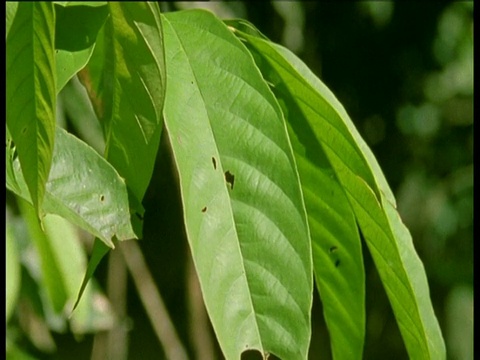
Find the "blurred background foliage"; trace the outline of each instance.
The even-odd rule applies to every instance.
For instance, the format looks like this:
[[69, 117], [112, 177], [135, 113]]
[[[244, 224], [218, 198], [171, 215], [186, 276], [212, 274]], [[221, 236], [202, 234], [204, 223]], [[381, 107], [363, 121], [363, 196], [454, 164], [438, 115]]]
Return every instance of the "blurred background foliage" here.
[[[268, 38], [293, 50], [334, 93], [343, 105], [376, 156], [396, 196], [401, 217], [412, 233], [415, 246], [426, 268], [433, 304], [447, 344], [449, 360], [473, 360], [473, 2], [448, 1], [438, 2], [298, 2], [276, 1], [267, 2], [164, 2], [160, 5], [163, 12], [199, 7], [209, 9], [222, 18], [243, 18], [253, 22]], [[111, 258], [102, 262], [96, 274], [96, 280], [112, 301], [112, 281], [123, 285], [123, 307], [109, 306], [101, 292], [97, 292], [94, 304], [99, 321], [95, 324], [96, 336], [84, 330], [67, 329], [61, 320], [52, 316], [38, 278], [38, 260], [14, 198], [7, 192], [7, 270], [22, 279], [20, 288], [7, 284], [7, 291], [16, 293], [17, 303], [6, 303], [10, 346], [22, 349], [23, 358], [66, 359], [102, 358], [98, 351], [103, 336], [116, 318], [115, 327], [126, 334], [118, 348], [123, 349], [123, 359], [162, 359], [164, 353], [157, 339], [134, 286], [125, 269]], [[163, 140], [151, 185], [144, 200], [145, 218], [144, 238], [139, 244], [181, 340], [192, 358], [205, 359], [222, 358], [208, 321], [206, 331], [197, 325], [205, 315], [198, 307], [198, 297], [182, 222], [183, 218], [175, 175], [168, 148]], [[368, 359], [406, 359], [407, 355], [388, 301], [371, 259], [365, 250], [367, 281], [367, 337], [363, 358]], [[101, 152], [104, 146], [99, 127], [81, 85], [72, 80], [59, 96], [58, 122]], [[315, 292], [314, 297], [310, 359], [331, 359], [328, 335], [323, 319], [320, 299]], [[80, 232], [77, 239], [89, 251], [93, 239]], [[10, 259], [20, 259], [21, 269], [16, 269], [16, 261]]]

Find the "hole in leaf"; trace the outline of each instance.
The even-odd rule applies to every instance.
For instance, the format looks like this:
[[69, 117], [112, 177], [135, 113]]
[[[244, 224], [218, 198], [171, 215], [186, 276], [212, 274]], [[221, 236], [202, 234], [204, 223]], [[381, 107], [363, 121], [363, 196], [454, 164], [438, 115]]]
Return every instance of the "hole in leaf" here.
[[233, 190], [234, 182], [234, 175], [232, 174], [227, 170], [225, 173], [225, 179], [228, 184], [230, 184], [231, 189]]
[[207, 211], [207, 207], [205, 207], [207, 206], [203, 207], [201, 211], [204, 213]]
[[[263, 360], [264, 358], [261, 353], [257, 350], [255, 350], [251, 349], [253, 350], [248, 350], [244, 351], [241, 355], [241, 360]], [[247, 349], [247, 346], [246, 347]]]
[[215, 170], [216, 168], [216, 160], [213, 156], [212, 158], [212, 163]]

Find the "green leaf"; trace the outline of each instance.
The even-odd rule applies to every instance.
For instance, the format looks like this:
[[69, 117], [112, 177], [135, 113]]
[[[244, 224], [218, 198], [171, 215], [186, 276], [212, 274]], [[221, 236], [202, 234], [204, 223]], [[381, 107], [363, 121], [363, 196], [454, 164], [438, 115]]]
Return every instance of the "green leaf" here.
[[[288, 121], [288, 128], [301, 181], [311, 234], [313, 259], [317, 288], [321, 297], [325, 319], [329, 330], [332, 349], [334, 358], [343, 359], [362, 358], [365, 333], [365, 278], [361, 243], [354, 212], [338, 181], [322, 148], [303, 113], [294, 100], [290, 89], [279, 81], [275, 68], [262, 58], [262, 53], [250, 47], [257, 64], [267, 81], [276, 81], [276, 85], [271, 88], [277, 98]], [[263, 37], [253, 32], [253, 36]]]
[[9, 1], [5, 3], [6, 7], [6, 36], [8, 39], [8, 35], [12, 24], [15, 17], [16, 12], [18, 8], [18, 2]]
[[55, 123], [55, 102], [56, 96], [55, 81], [54, 35], [55, 17], [53, 4], [48, 2], [20, 2], [8, 34], [6, 49], [7, 58], [6, 65], [6, 89], [7, 125], [14, 142], [34, 207], [38, 212], [41, 207], [45, 191], [45, 186], [50, 169], [54, 145]]
[[[43, 211], [61, 216], [98, 237], [108, 246], [113, 248], [112, 236], [116, 236], [120, 240], [136, 238], [131, 225], [131, 221], [127, 189], [124, 181], [110, 164], [89, 146], [61, 128], [56, 128], [56, 143], [50, 176], [46, 185], [46, 193]], [[11, 165], [7, 157], [7, 168], [12, 167], [14, 174], [15, 183], [11, 183], [12, 176], [7, 176], [7, 187], [12, 191], [26, 200], [31, 202], [20, 168], [20, 164], [16, 158]]]
[[105, 39], [102, 40], [104, 48], [95, 51], [92, 60], [94, 71], [89, 66], [82, 76], [97, 113], [103, 125], [106, 141], [105, 156], [125, 179], [129, 188], [140, 205], [152, 174], [161, 134], [162, 126], [161, 116], [165, 94], [165, 82], [166, 78], [162, 30], [159, 5], [152, 2], [110, 2], [109, 7], [109, 17], [105, 25]]
[[41, 228], [40, 223], [31, 204], [19, 198], [17, 202], [21, 211], [22, 215], [26, 222], [30, 237], [30, 239], [34, 245], [40, 257], [41, 273], [41, 277], [40, 281], [46, 290], [50, 303], [55, 313], [62, 313], [68, 297], [64, 284], [63, 274], [59, 269], [58, 258], [56, 255], [55, 250], [51, 245]]
[[270, 353], [284, 359], [306, 359], [310, 340], [310, 313], [312, 302], [312, 265], [309, 232], [299, 181], [281, 110], [246, 49], [228, 30], [224, 24], [210, 13], [202, 10], [167, 13], [164, 18], [164, 27], [168, 77], [164, 116], [179, 177], [187, 235], [206, 306], [222, 350], [227, 359], [238, 359], [243, 351], [257, 349], [265, 357]]
[[74, 6], [66, 6], [62, 4], [55, 5], [56, 17], [56, 36], [55, 40], [56, 54], [57, 86], [57, 94], [61, 90], [70, 79], [80, 70], [85, 67], [93, 52], [97, 35], [106, 20], [108, 13], [107, 3], [102, 6], [83, 6], [74, 2]]
[[81, 287], [80, 288], [74, 306], [73, 304], [72, 312], [75, 310], [80, 302], [89, 282], [102, 258], [107, 254], [110, 249], [105, 243], [96, 238], [94, 244], [91, 257], [88, 263], [88, 265], [82, 281]]
[[56, 32], [55, 43], [56, 50], [65, 50], [71, 52], [75, 52], [91, 48], [94, 44], [99, 30], [103, 26], [108, 15], [108, 8], [106, 4], [102, 6], [95, 7], [78, 5], [74, 6], [55, 6], [56, 15], [55, 34]]
[[100, 154], [104, 154], [105, 144], [102, 129], [93, 109], [91, 102], [85, 89], [77, 78], [73, 78], [62, 90], [58, 95], [58, 101], [68, 119], [70, 124], [79, 138], [83, 140]]
[[[52, 250], [52, 257], [47, 260], [54, 261], [58, 266], [57, 271], [61, 275], [62, 283], [57, 285], [57, 287], [64, 287], [67, 297], [67, 301], [64, 308], [65, 314], [69, 314], [72, 308], [73, 302], [77, 299], [78, 291], [82, 281], [82, 277], [87, 268], [87, 260], [78, 235], [78, 231], [66, 220], [56, 215], [46, 215], [43, 222], [46, 238]], [[71, 331], [76, 334], [83, 334], [87, 332], [94, 332], [110, 328], [113, 324], [113, 314], [108, 304], [108, 300], [96, 289], [91, 286], [87, 286], [85, 293], [78, 305], [77, 309], [69, 319]], [[103, 302], [102, 306], [98, 305]], [[109, 248], [104, 245], [107, 250]]]
[[85, 67], [92, 54], [94, 49], [94, 45], [90, 46], [92, 47], [77, 52], [73, 52], [62, 50], [56, 50], [56, 78], [57, 80], [56, 85], [57, 93], [59, 93], [73, 76], [80, 70]]
[[54, 1], [54, 4], [66, 7], [84, 6], [95, 7], [102, 7], [108, 4], [108, 2], [100, 1]]
[[438, 322], [433, 311], [428, 288], [428, 284], [424, 268], [413, 246], [411, 236], [401, 221], [395, 206], [395, 199], [371, 151], [360, 136], [340, 103], [326, 87], [298, 58], [285, 48], [245, 34], [237, 32], [275, 71], [263, 75], [275, 87], [284, 87], [284, 94], [289, 94], [291, 101], [295, 102], [307, 121], [318, 142], [322, 147], [352, 207], [375, 263], [389, 298], [410, 357], [418, 359], [442, 359], [446, 357], [444, 343]]
[[6, 264], [5, 268], [6, 290], [6, 321], [7, 323], [15, 307], [18, 296], [21, 280], [21, 270], [16, 241], [14, 237], [13, 231], [7, 217], [6, 228], [6, 236], [5, 238], [6, 242], [5, 246]]

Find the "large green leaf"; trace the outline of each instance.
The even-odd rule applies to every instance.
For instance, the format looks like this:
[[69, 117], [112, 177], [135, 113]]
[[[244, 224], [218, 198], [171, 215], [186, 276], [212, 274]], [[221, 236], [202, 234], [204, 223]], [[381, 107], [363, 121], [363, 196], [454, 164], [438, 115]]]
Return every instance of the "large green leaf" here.
[[244, 350], [258, 349], [266, 359], [269, 352], [283, 359], [306, 359], [310, 340], [310, 313], [312, 301], [312, 265], [309, 233], [299, 180], [281, 109], [262, 78], [249, 53], [218, 19], [208, 12], [199, 10], [165, 14], [164, 25], [168, 77], [164, 116], [179, 177], [186, 229], [191, 250], [207, 309], [222, 350], [227, 359], [238, 359]]
[[[316, 277], [317, 287], [321, 297], [326, 322], [329, 330], [333, 356], [339, 359], [347, 359], [362, 358], [365, 333], [365, 278], [361, 243], [354, 212], [338, 181], [322, 148], [305, 117], [292, 96], [291, 90], [278, 80], [272, 89], [280, 103], [285, 116], [288, 120], [289, 137], [292, 143], [301, 181], [311, 234], [314, 269]], [[262, 56], [255, 48], [250, 48], [261, 71], [267, 81], [278, 79], [276, 71]], [[249, 34], [265, 39], [244, 21], [239, 24], [235, 21], [226, 21], [227, 24], [247, 30]]]
[[6, 95], [7, 123], [10, 133], [15, 144], [32, 201], [38, 212], [41, 207], [45, 191], [45, 184], [48, 178], [54, 146], [55, 124], [55, 101], [56, 97], [55, 82], [54, 33], [55, 25], [55, 16], [53, 3], [48, 2], [19, 2], [14, 18], [9, 29], [6, 47]]
[[[88, 91], [97, 114], [104, 128], [106, 143], [105, 156], [125, 179], [139, 205], [142, 200], [152, 174], [162, 128], [161, 117], [165, 93], [165, 82], [166, 78], [162, 30], [159, 6], [153, 2], [112, 2], [108, 4], [109, 17], [105, 25], [105, 33], [100, 36], [100, 41], [86, 70], [82, 72], [81, 78]], [[140, 205], [137, 210], [142, 211]]]
[[[42, 211], [46, 213], [57, 214], [97, 236], [109, 246], [113, 248], [112, 237], [116, 236], [120, 241], [137, 237], [132, 229], [127, 190], [124, 181], [110, 164], [90, 147], [61, 128], [56, 128], [56, 143], [50, 176], [46, 185], [46, 193]], [[31, 201], [20, 167], [20, 163], [15, 156], [15, 148], [7, 145], [7, 188], [26, 200]]]
[[[281, 88], [284, 96], [288, 96], [297, 106], [303, 117], [307, 120], [312, 132], [323, 149], [352, 207], [380, 275], [395, 314], [410, 357], [417, 359], [445, 359], [445, 347], [440, 328], [432, 307], [425, 270], [413, 246], [411, 235], [401, 221], [397, 211], [393, 195], [372, 153], [359, 134], [340, 103], [326, 87], [298, 58], [285, 48], [258, 38], [238, 33], [248, 44], [269, 66], [272, 71], [263, 74], [274, 87]], [[288, 121], [293, 122], [293, 118], [287, 117]]]

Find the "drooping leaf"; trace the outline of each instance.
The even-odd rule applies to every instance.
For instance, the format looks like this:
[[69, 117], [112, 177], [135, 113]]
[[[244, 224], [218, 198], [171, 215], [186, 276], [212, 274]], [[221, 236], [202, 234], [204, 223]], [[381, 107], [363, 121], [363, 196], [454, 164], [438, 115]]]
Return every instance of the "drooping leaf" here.
[[[292, 143], [302, 185], [311, 234], [313, 259], [317, 288], [320, 294], [325, 318], [330, 335], [330, 339], [334, 358], [362, 358], [365, 333], [365, 277], [361, 244], [354, 212], [337, 179], [323, 150], [302, 111], [292, 97], [291, 90], [280, 81], [276, 81], [272, 89], [282, 107], [283, 112], [288, 121], [289, 136]], [[255, 48], [250, 48], [263, 75], [268, 82], [279, 79], [275, 69], [269, 64]], [[256, 32], [248, 31], [254, 36], [265, 39]], [[242, 29], [251, 29], [246, 24], [242, 23]], [[226, 22], [231, 25], [238, 25], [234, 22]]]
[[164, 116], [179, 177], [186, 229], [191, 250], [207, 309], [224, 355], [229, 359], [239, 359], [242, 351], [256, 349], [265, 357], [270, 353], [284, 359], [306, 359], [310, 338], [310, 313], [312, 298], [312, 269], [309, 233], [299, 181], [281, 110], [246, 49], [211, 12], [193, 10], [165, 14], [164, 25], [168, 79]]
[[41, 207], [45, 191], [45, 184], [48, 178], [54, 146], [55, 124], [55, 101], [56, 97], [55, 82], [54, 33], [55, 23], [55, 16], [53, 4], [49, 2], [20, 2], [8, 33], [6, 48], [6, 95], [7, 125], [15, 145], [29, 192], [34, 206], [38, 212]]
[[105, 25], [105, 30], [97, 47], [88, 66], [82, 73], [80, 78], [86, 87], [97, 114], [103, 125], [106, 142], [105, 156], [125, 179], [128, 186], [139, 205], [139, 212], [144, 213], [140, 205], [152, 174], [162, 128], [161, 115], [163, 107], [166, 79], [161, 18], [158, 4], [151, 2], [112, 2], [108, 4], [109, 17]]
[[[305, 201], [312, 241], [313, 263], [317, 286], [321, 299], [326, 322], [329, 330], [332, 352], [336, 359], [362, 359], [365, 334], [365, 276], [361, 244], [354, 213], [323, 152], [313, 140], [308, 128], [302, 126], [303, 119], [301, 113], [295, 111], [295, 107], [288, 104], [288, 118], [291, 122], [289, 128], [289, 133], [295, 153]], [[281, 99], [278, 88], [273, 92]]]
[[89, 282], [102, 258], [107, 254], [110, 249], [105, 243], [96, 238], [94, 244], [91, 257], [88, 263], [87, 269], [86, 270], [75, 302], [72, 309], [72, 313], [76, 309], [86, 289]]
[[318, 142], [322, 147], [352, 207], [375, 263], [389, 298], [410, 357], [418, 359], [442, 359], [446, 357], [444, 343], [439, 325], [434, 313], [429, 294], [427, 278], [422, 263], [414, 249], [410, 233], [401, 221], [396, 209], [395, 200], [383, 174], [371, 151], [361, 137], [340, 103], [319, 79], [294, 55], [283, 47], [243, 33], [238, 33], [261, 58], [268, 63], [272, 71], [264, 74], [268, 82], [284, 89], [282, 93], [297, 105], [310, 127]]
[[[120, 240], [137, 238], [131, 226], [128, 195], [125, 183], [112, 166], [89, 146], [61, 128], [56, 128], [56, 143], [50, 176], [46, 185], [46, 191], [43, 211], [61, 216], [98, 237], [109, 247], [114, 247], [111, 238], [115, 236]], [[31, 201], [20, 167], [19, 161], [11, 156], [7, 158], [7, 169], [13, 169], [13, 174], [7, 176], [7, 188], [26, 200]]]

